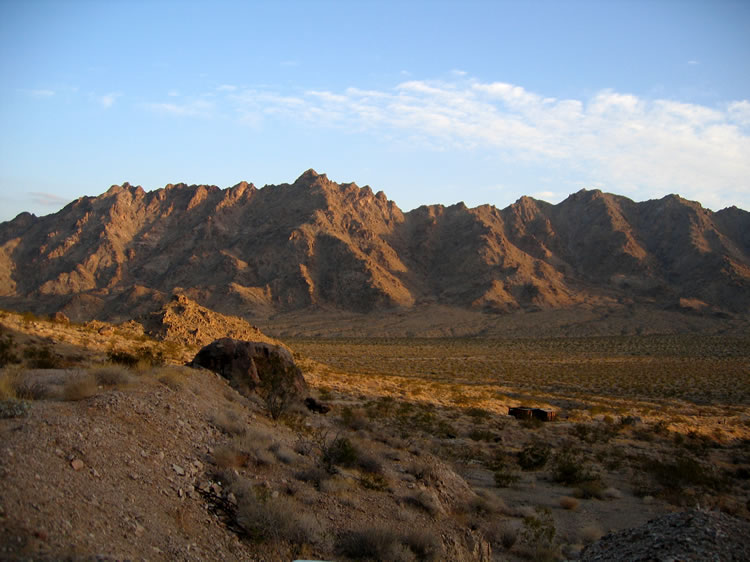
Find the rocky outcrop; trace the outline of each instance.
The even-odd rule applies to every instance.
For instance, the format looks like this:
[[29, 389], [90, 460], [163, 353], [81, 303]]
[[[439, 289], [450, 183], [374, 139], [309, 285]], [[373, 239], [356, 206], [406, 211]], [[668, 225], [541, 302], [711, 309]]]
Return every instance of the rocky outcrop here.
[[150, 192], [128, 184], [113, 187], [99, 197], [82, 197], [55, 214], [41, 217], [25, 214], [0, 225], [0, 306], [48, 314], [62, 309], [73, 321], [97, 319], [121, 322], [167, 301], [174, 291], [218, 312], [256, 318], [305, 310], [339, 310], [366, 313], [436, 304], [493, 313], [579, 307], [584, 310], [639, 306], [682, 311], [694, 315], [750, 315], [750, 213], [734, 208], [713, 212], [676, 196], [640, 203], [596, 190], [581, 190], [555, 206], [526, 196], [503, 210], [487, 205], [471, 209], [462, 204], [422, 206], [405, 214], [382, 193], [351, 183], [339, 184], [309, 169], [293, 183], [257, 188], [244, 181], [230, 188], [176, 184]]
[[750, 523], [720, 512], [712, 512], [695, 509], [686, 512], [669, 514], [653, 520], [638, 528], [630, 529], [607, 535], [598, 541], [588, 546], [582, 551], [580, 559], [586, 562], [617, 560], [673, 560], [696, 561], [708, 560], [737, 561], [750, 559], [750, 544], [747, 539], [750, 534]]
[[190, 365], [194, 367], [202, 367], [212, 371], [229, 380], [231, 384], [241, 392], [248, 394], [260, 388], [269, 389], [303, 397], [308, 393], [307, 385], [300, 369], [296, 365], [290, 352], [284, 348], [263, 342], [242, 341], [230, 338], [221, 338], [202, 348], [196, 355]]
[[148, 315], [142, 320], [145, 332], [153, 337], [167, 341], [172, 341], [191, 346], [205, 346], [214, 341], [224, 337], [239, 340], [259, 342], [280, 346], [280, 342], [263, 334], [260, 330], [238, 317], [224, 315], [201, 306], [182, 294], [175, 294], [170, 301], [159, 310]]

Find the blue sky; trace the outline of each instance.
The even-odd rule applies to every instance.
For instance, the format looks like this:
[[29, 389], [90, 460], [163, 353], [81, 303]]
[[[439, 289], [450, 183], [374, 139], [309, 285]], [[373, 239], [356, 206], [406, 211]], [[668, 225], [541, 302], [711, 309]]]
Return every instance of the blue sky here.
[[502, 2], [498, 1], [185, 2], [0, 0], [0, 221], [26, 210], [42, 216], [83, 195], [96, 195], [125, 180], [151, 190], [172, 182], [204, 183], [227, 187], [245, 179], [259, 186], [290, 182], [310, 167], [338, 182], [353, 181], [383, 191], [404, 210], [431, 203], [506, 206], [525, 194], [555, 203], [581, 188], [597, 188], [639, 201], [676, 193], [716, 210], [733, 204], [750, 211], [750, 1], [697, 1]]

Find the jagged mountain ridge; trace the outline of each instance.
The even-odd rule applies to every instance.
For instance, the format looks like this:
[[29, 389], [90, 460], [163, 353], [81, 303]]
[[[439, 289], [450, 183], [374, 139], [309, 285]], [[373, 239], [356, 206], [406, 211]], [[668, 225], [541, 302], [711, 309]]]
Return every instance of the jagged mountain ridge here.
[[659, 308], [678, 307], [746, 316], [750, 310], [750, 213], [733, 207], [715, 213], [676, 196], [637, 203], [620, 196], [584, 189], [556, 205], [524, 197], [503, 210], [487, 205], [469, 209], [464, 204], [422, 206], [405, 214], [382, 193], [352, 183], [338, 184], [310, 169], [293, 183], [259, 188], [244, 182], [231, 187], [172, 185], [150, 192], [131, 185], [113, 186], [99, 197], [82, 197], [55, 214], [39, 217], [25, 213], [0, 226], [0, 304], [10, 308], [24, 307], [47, 313], [62, 308], [73, 318], [125, 319], [163, 302], [175, 289], [216, 310], [247, 316], [317, 308], [364, 312], [417, 307], [431, 303], [496, 312], [643, 303]]

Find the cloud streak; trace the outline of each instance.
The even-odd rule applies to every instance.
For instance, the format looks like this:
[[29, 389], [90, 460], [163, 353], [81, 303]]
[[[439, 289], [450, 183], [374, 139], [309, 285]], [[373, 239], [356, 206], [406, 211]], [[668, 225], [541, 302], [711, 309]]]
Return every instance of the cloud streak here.
[[55, 194], [44, 192], [28, 192], [34, 205], [59, 208], [69, 203], [69, 200]]
[[[442, 151], [483, 151], [511, 166], [518, 162], [538, 168], [542, 176], [554, 171], [566, 185], [603, 185], [606, 189], [640, 199], [676, 192], [716, 209], [733, 203], [745, 206], [750, 199], [750, 100], [734, 101], [718, 108], [664, 99], [646, 99], [627, 93], [603, 90], [586, 99], [560, 99], [535, 93], [517, 85], [499, 82], [483, 82], [455, 73], [450, 81], [407, 80], [390, 89], [368, 90], [352, 87], [342, 91], [310, 90], [291, 96], [267, 90], [228, 88], [215, 101], [241, 122], [260, 128], [267, 119], [287, 119], [329, 129], [368, 134], [413, 147]], [[208, 113], [211, 108], [193, 105], [153, 104], [153, 109], [177, 115], [196, 116]]]

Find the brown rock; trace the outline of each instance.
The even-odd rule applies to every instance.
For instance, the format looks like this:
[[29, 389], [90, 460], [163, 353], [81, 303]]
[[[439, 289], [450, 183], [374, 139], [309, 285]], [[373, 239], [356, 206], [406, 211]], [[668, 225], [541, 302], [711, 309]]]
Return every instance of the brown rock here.
[[75, 471], [79, 471], [84, 468], [85, 464], [81, 459], [76, 458], [71, 461], [71, 466]]
[[236, 340], [229, 338], [222, 338], [201, 349], [190, 364], [194, 367], [202, 367], [215, 372], [227, 379], [242, 392], [252, 392], [266, 381], [270, 381], [272, 377], [301, 397], [307, 393], [307, 385], [300, 370], [295, 363], [290, 352], [281, 347], [261, 342], [252, 342]]

